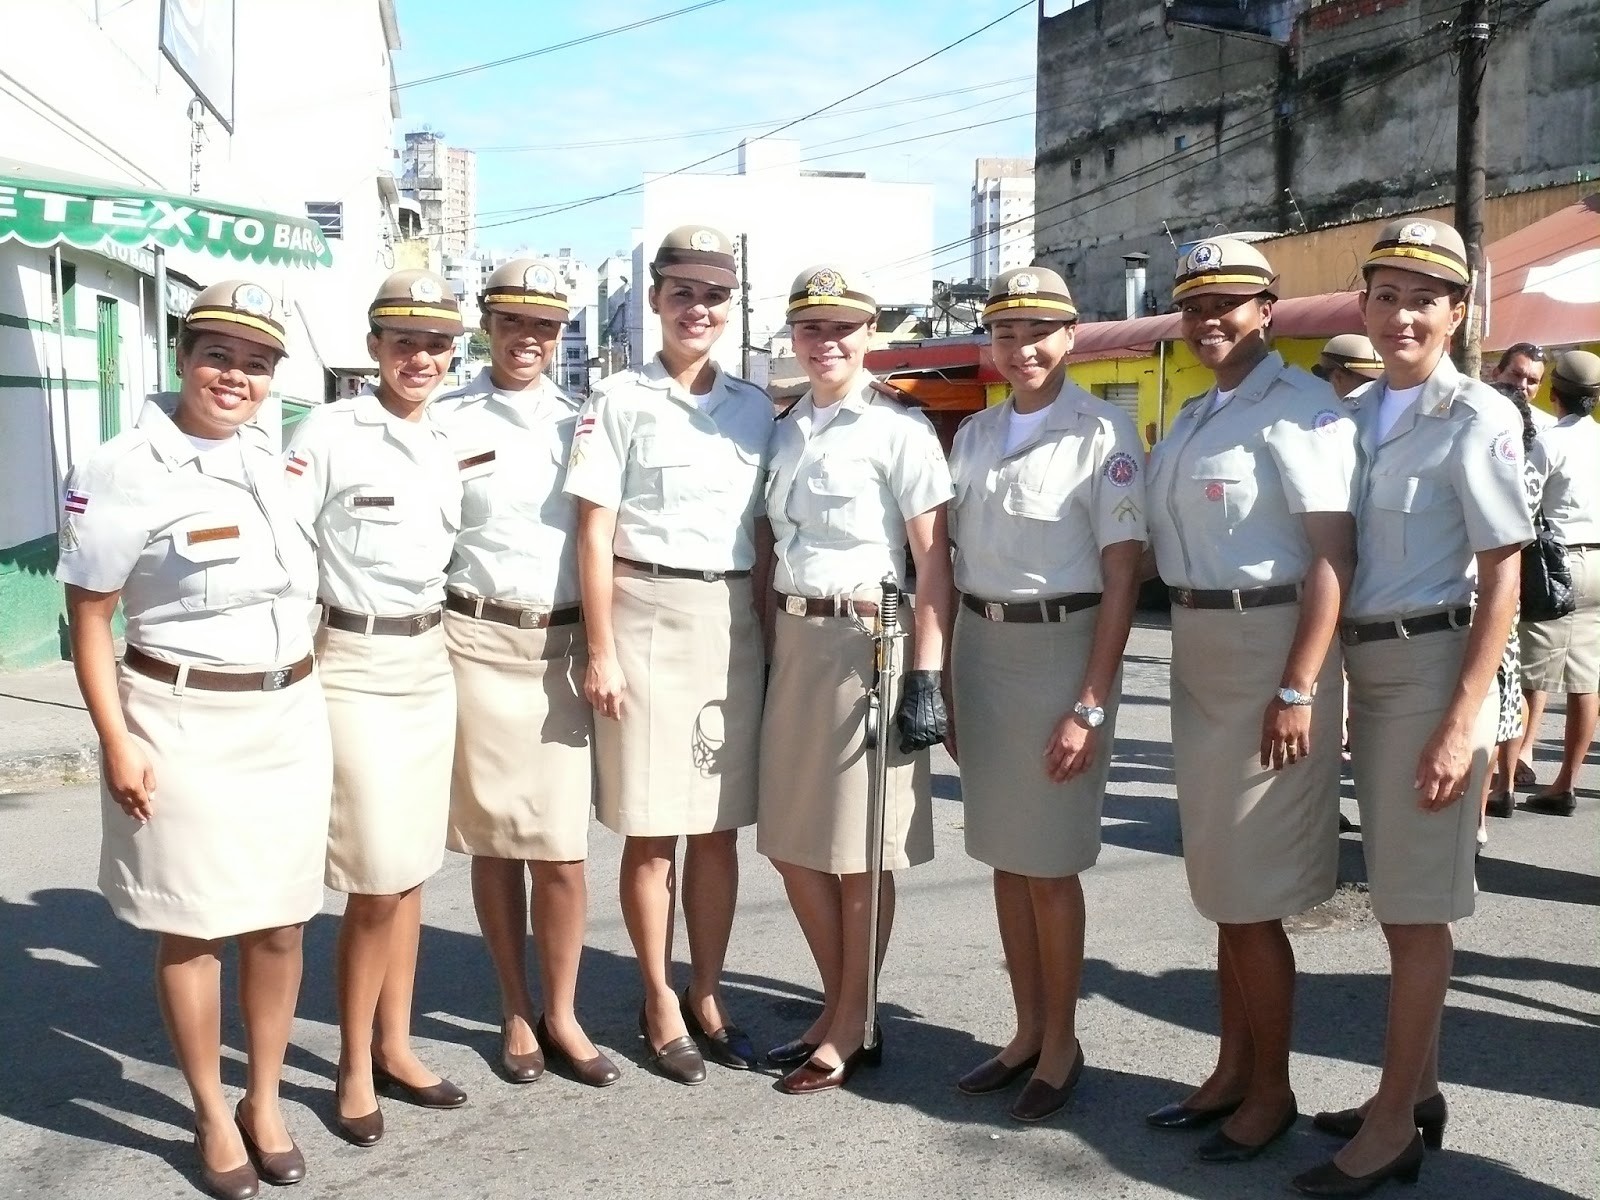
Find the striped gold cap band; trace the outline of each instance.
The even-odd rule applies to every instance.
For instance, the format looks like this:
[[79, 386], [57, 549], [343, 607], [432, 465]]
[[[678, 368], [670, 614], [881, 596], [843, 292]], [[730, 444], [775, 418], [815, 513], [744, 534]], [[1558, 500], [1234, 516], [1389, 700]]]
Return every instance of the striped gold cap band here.
[[1462, 284], [1470, 283], [1470, 274], [1464, 260], [1455, 254], [1447, 247], [1436, 246], [1430, 247], [1404, 243], [1397, 240], [1385, 240], [1374, 245], [1364, 264], [1368, 268], [1380, 265], [1401, 265], [1388, 263], [1392, 259], [1409, 259], [1443, 268], [1459, 279]]
[[460, 322], [459, 310], [420, 305], [375, 305], [369, 309], [369, 318], [388, 317], [406, 317], [438, 319], [456, 323]]
[[1174, 286], [1173, 297], [1175, 301], [1202, 288], [1253, 286], [1258, 286], [1262, 292], [1270, 288], [1275, 278], [1271, 272], [1245, 265], [1228, 267], [1224, 270], [1192, 274], [1179, 280]]
[[843, 307], [861, 311], [871, 316], [878, 311], [876, 303], [869, 297], [861, 293], [847, 292], [841, 295], [812, 295], [802, 291], [790, 297], [786, 314], [791, 318], [807, 309], [814, 308]]
[[1337, 363], [1344, 368], [1354, 371], [1364, 371], [1382, 372], [1385, 368], [1385, 364], [1380, 360], [1368, 360], [1329, 355]]
[[265, 333], [282, 343], [285, 335], [283, 327], [275, 322], [240, 312], [230, 308], [196, 307], [190, 310], [185, 319], [186, 325], [201, 321], [221, 321], [240, 325]]
[[482, 299], [483, 304], [509, 304], [540, 305], [565, 309], [570, 308], [566, 296], [522, 290], [495, 289], [484, 292]]
[[986, 323], [998, 313], [1015, 310], [1038, 310], [1047, 315], [1043, 319], [1051, 319], [1054, 315], [1066, 319], [1077, 319], [1078, 311], [1069, 298], [1038, 293], [991, 301], [982, 310], [982, 320]]

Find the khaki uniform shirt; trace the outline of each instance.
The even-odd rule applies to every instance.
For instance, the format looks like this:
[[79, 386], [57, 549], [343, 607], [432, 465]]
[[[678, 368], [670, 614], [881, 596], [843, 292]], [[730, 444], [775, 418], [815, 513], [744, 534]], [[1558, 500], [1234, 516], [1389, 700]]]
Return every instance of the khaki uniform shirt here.
[[1353, 620], [1390, 619], [1469, 604], [1477, 582], [1474, 553], [1529, 542], [1533, 537], [1523, 476], [1521, 418], [1512, 404], [1488, 385], [1463, 377], [1445, 355], [1410, 408], [1403, 412], [1380, 444], [1376, 428], [1386, 380], [1380, 378], [1355, 393], [1362, 459], [1362, 477], [1357, 514], [1357, 565], [1344, 616]]
[[1066, 381], [1047, 411], [1043, 427], [1009, 454], [1005, 454], [1012, 400], [967, 417], [956, 434], [949, 464], [956, 495], [950, 511], [956, 585], [961, 591], [985, 600], [1025, 600], [1103, 590], [1100, 550], [1114, 542], [1146, 540], [1144, 452], [1133, 422], [1125, 413]]
[[1589, 417], [1573, 415], [1539, 431], [1529, 452], [1530, 477], [1538, 482], [1535, 495], [1558, 540], [1565, 544], [1600, 544], [1600, 423]]
[[581, 412], [574, 436], [564, 491], [617, 513], [614, 553], [635, 560], [684, 569], [708, 571], [751, 570], [755, 559], [754, 526], [769, 452], [774, 416], [770, 399], [760, 388], [718, 370], [711, 392], [695, 398], [678, 386], [657, 357], [641, 369], [602, 379]]
[[1255, 367], [1219, 411], [1211, 412], [1215, 388], [1182, 409], [1167, 435], [1152, 449], [1149, 467], [1149, 531], [1161, 578], [1171, 586], [1225, 591], [1302, 582], [1313, 554], [1300, 516], [1309, 512], [1351, 513], [1357, 462], [1352, 414], [1324, 381], [1286, 363], [1274, 351]]
[[456, 462], [445, 437], [426, 412], [415, 423], [390, 415], [369, 387], [355, 397], [314, 410], [302, 421], [284, 458], [284, 473], [302, 521], [317, 530], [322, 601], [342, 609], [377, 616], [405, 615], [435, 607], [443, 602], [446, 568], [460, 521], [461, 489]]
[[885, 574], [893, 574], [902, 588], [906, 583], [906, 521], [948, 502], [954, 496], [949, 469], [934, 429], [923, 414], [872, 392], [870, 375], [863, 375], [852, 393], [838, 402], [839, 410], [819, 432], [813, 432], [813, 405], [809, 391], [779, 424], [774, 440], [766, 511], [774, 533], [776, 560], [774, 586], [781, 593], [815, 598], [850, 594], [876, 600]]
[[276, 668], [297, 662], [312, 650], [311, 621], [316, 596], [317, 568], [310, 526], [297, 523], [284, 480], [282, 461], [266, 432], [251, 423], [239, 428], [228, 450], [202, 455], [170, 419], [178, 397], [164, 394], [147, 400], [135, 427], [99, 447], [68, 476], [57, 579], [96, 592], [120, 591], [128, 644], [166, 661], [243, 668]]
[[576, 541], [576, 502], [562, 491], [579, 405], [546, 378], [523, 392], [498, 392], [486, 367], [471, 384], [436, 399], [428, 412], [448, 438], [463, 487], [461, 527], [449, 565], [448, 586], [467, 593], [535, 608], [567, 607], [579, 602]]

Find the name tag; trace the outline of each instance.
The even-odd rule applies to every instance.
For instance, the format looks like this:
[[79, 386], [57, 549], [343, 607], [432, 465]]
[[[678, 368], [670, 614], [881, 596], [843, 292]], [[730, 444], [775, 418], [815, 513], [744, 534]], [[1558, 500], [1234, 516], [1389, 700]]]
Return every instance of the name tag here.
[[394, 506], [395, 500], [394, 496], [354, 496], [351, 501], [352, 508], [389, 508]]
[[496, 459], [496, 451], [489, 450], [458, 461], [458, 470], [465, 470], [491, 462]]
[[237, 525], [190, 531], [185, 534], [187, 545], [196, 545], [232, 539], [236, 539], [241, 535]]

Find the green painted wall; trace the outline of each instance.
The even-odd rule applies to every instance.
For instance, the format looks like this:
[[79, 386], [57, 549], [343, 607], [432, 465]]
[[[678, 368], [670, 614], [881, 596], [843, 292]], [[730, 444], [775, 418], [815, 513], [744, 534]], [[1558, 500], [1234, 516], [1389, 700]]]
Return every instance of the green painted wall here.
[[57, 558], [57, 538], [49, 536], [0, 551], [0, 669], [7, 670], [37, 666], [66, 658], [63, 589], [53, 576]]

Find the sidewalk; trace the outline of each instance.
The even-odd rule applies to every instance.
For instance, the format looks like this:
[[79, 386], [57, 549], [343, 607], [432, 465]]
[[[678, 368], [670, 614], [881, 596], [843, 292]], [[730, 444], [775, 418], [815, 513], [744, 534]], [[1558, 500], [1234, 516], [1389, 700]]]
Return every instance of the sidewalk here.
[[70, 663], [63, 662], [24, 671], [0, 673], [0, 795], [93, 779], [98, 769], [98, 741], [80, 696]]

